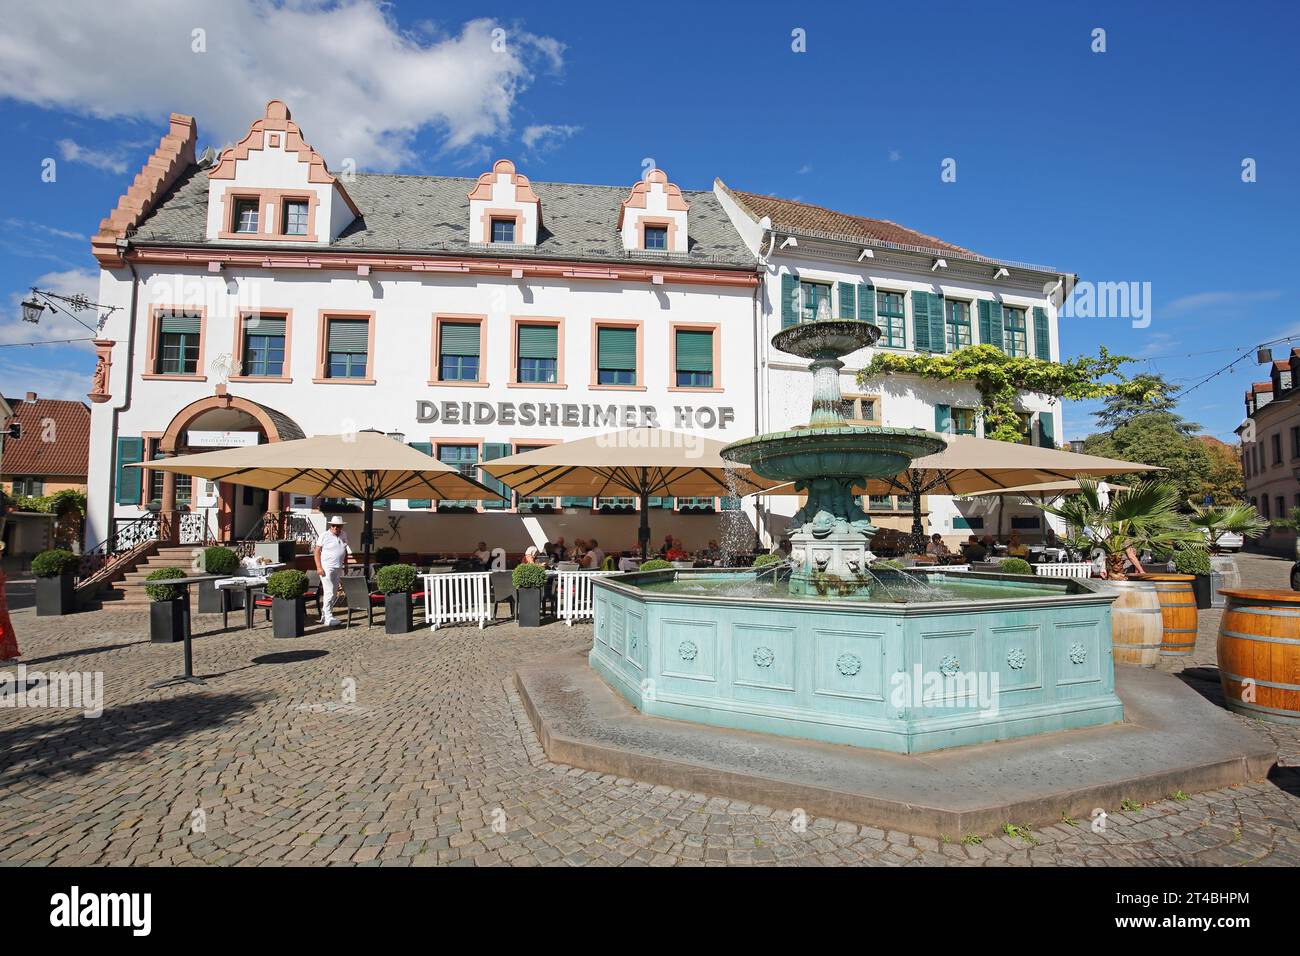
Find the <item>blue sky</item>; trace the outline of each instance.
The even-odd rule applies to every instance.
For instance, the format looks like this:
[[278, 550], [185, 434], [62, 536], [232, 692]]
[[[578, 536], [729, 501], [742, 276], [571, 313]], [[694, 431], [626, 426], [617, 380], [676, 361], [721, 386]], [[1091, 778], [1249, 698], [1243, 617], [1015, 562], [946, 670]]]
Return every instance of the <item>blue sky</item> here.
[[[85, 335], [70, 323], [21, 324], [16, 304], [30, 285], [73, 291], [94, 286], [88, 239], [156, 144], [171, 110], [195, 114], [203, 144], [236, 140], [270, 97], [286, 99], [308, 138], [334, 164], [351, 155], [361, 168], [472, 176], [505, 154], [534, 179], [631, 184], [649, 156], [684, 188], [707, 188], [716, 175], [732, 185], [899, 222], [989, 255], [1052, 265], [1094, 281], [1150, 282], [1152, 322], [1137, 329], [1125, 318], [1064, 320], [1066, 355], [1106, 346], [1190, 386], [1260, 342], [1299, 333], [1295, 257], [1300, 248], [1300, 133], [1295, 119], [1300, 63], [1293, 50], [1300, 10], [1295, 4], [972, 3], [880, 4], [516, 4], [228, 3], [14, 4], [0, 6], [12, 42], [0, 46], [0, 118], [10, 146], [0, 154], [0, 344]], [[83, 344], [0, 349], [0, 392], [84, 393], [92, 362]], [[1241, 391], [1262, 374], [1251, 357], [1188, 395], [1183, 411], [1225, 439], [1242, 416]], [[1087, 406], [1067, 409], [1066, 438], [1088, 432]], [[941, 182], [941, 162], [956, 160], [957, 182]], [[57, 161], [57, 181], [41, 182], [42, 160]], [[806, 31], [806, 53], [791, 50], [794, 29]], [[1255, 160], [1257, 182], [1241, 181], [1245, 158]], [[1105, 29], [1106, 52], [1092, 52], [1095, 28]], [[497, 27], [506, 49], [488, 48]]]

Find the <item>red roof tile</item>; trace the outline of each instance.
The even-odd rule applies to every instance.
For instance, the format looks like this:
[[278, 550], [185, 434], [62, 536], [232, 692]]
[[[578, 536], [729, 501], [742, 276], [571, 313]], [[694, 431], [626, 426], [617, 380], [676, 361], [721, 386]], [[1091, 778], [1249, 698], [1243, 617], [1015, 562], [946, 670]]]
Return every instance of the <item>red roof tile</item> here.
[[42, 399], [31, 400], [11, 398], [7, 400], [14, 412], [11, 422], [17, 422], [21, 427], [21, 438], [9, 438], [5, 428], [0, 468], [6, 476], [20, 475], [74, 477], [86, 479], [90, 425], [90, 411], [86, 405], [78, 401]]

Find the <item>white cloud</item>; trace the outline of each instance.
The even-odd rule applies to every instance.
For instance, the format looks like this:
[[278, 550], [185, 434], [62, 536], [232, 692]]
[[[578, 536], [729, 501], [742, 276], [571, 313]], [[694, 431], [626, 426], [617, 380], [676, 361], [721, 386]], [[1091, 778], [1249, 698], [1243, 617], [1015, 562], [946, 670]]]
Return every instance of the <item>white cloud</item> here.
[[521, 140], [527, 149], [538, 152], [545, 152], [555, 148], [568, 138], [581, 131], [582, 127], [575, 125], [551, 124], [528, 125], [521, 134]]
[[813, 170], [812, 164], [804, 163], [796, 172], [797, 175], [805, 175], [811, 173]]
[[30, 220], [13, 217], [8, 217], [2, 221], [6, 228], [24, 231], [35, 231], [58, 238], [79, 242], [86, 242], [87, 238], [84, 234], [51, 226]]
[[54, 367], [47, 361], [51, 348], [46, 347], [32, 350], [7, 349], [0, 351], [0, 382], [3, 382], [7, 397], [21, 397], [29, 390], [44, 398], [85, 401], [90, 387], [94, 363], [89, 356], [78, 356], [85, 368]]
[[[39, 5], [0, 0], [0, 96], [95, 117], [141, 119], [155, 126], [172, 110], [197, 116], [203, 142], [238, 140], [272, 97], [286, 100], [308, 139], [335, 168], [347, 157], [363, 168], [394, 169], [415, 159], [413, 140], [423, 130], [437, 131], [444, 150], [458, 151], [509, 130], [514, 103], [539, 71], [562, 68], [564, 44], [487, 18], [467, 22], [456, 32], [402, 31], [379, 0], [296, 0], [280, 3], [263, 0], [170, 0], [165, 4], [142, 0], [97, 4], [49, 0]], [[195, 30], [201, 30], [206, 52], [195, 52]]]
[[1183, 296], [1172, 301], [1161, 310], [1168, 316], [1175, 316], [1189, 313], [1212, 307], [1229, 307], [1280, 299], [1283, 293], [1279, 290], [1258, 290], [1249, 292], [1229, 291], [1210, 291]]
[[72, 140], [64, 138], [57, 142], [61, 157], [66, 161], [82, 163], [100, 169], [119, 174], [125, 173], [128, 168], [125, 153], [119, 149], [100, 149], [84, 147]]
[[[70, 311], [92, 328], [96, 326], [98, 315], [93, 309], [78, 313], [65, 303], [59, 302], [61, 311], [45, 310], [36, 325], [21, 320], [21, 302], [30, 296], [30, 288], [10, 294], [8, 306], [0, 314], [0, 344], [69, 339], [87, 339], [93, 334], [66, 313]], [[95, 301], [99, 287], [99, 271], [90, 269], [72, 269], [47, 273], [36, 278], [32, 283], [36, 288], [69, 297], [81, 294]], [[64, 350], [92, 351], [93, 347], [86, 341], [57, 347]], [[10, 356], [23, 350], [8, 348], [0, 351], [0, 355]]]
[[889, 162], [897, 162], [901, 160], [902, 156], [900, 151], [896, 149], [890, 149], [888, 154]]

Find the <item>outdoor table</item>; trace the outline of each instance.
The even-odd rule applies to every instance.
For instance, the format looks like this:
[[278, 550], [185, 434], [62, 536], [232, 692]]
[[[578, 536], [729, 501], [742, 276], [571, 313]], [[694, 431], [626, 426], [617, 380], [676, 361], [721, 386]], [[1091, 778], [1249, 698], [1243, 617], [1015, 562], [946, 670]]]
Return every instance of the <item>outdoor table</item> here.
[[164, 584], [182, 587], [186, 604], [186, 625], [183, 636], [184, 652], [184, 673], [149, 685], [150, 689], [162, 687], [179, 682], [185, 682], [202, 685], [206, 685], [206, 681], [194, 675], [192, 665], [192, 653], [188, 585], [211, 580], [211, 575], [199, 575], [190, 577], [161, 579], [153, 581], [141, 581], [139, 585], [154, 584]]
[[252, 629], [254, 625], [254, 603], [256, 592], [265, 588], [267, 581], [265, 577], [246, 576], [220, 579], [215, 585], [223, 594], [222, 608], [223, 622], [223, 630], [228, 626], [228, 619], [229, 603], [227, 595], [234, 590], [242, 590], [244, 594], [245, 628]]

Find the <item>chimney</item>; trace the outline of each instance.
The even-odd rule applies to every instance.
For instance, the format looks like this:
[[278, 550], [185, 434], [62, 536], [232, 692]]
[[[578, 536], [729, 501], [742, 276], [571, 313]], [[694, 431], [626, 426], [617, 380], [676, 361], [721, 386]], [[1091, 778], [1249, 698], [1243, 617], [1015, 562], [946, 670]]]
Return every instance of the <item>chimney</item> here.
[[37, 393], [29, 390], [26, 394], [25, 399], [28, 402], [33, 402], [33, 403], [37, 401]]

